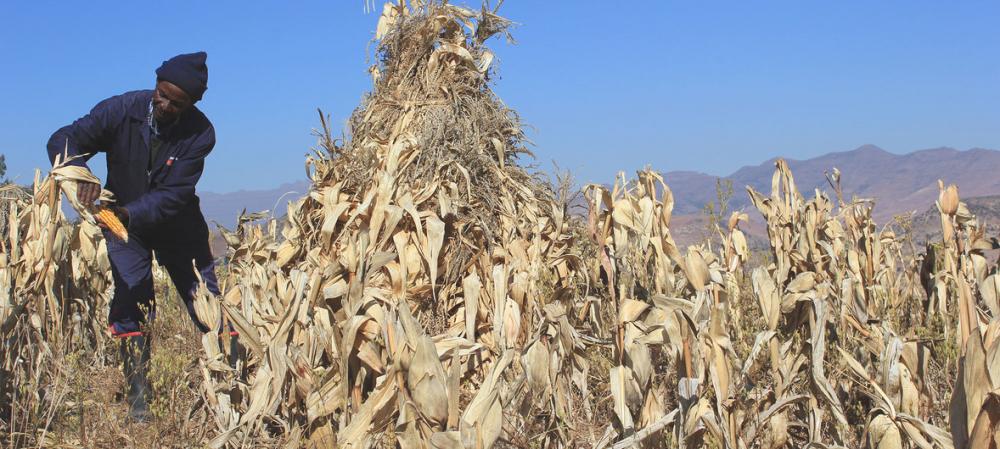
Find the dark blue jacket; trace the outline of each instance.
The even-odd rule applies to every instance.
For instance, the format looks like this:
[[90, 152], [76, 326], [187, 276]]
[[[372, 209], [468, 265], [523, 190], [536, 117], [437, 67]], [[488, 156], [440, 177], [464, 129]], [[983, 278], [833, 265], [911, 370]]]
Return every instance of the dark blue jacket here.
[[188, 237], [207, 237], [207, 229], [195, 191], [195, 186], [202, 173], [205, 159], [215, 145], [214, 127], [201, 111], [194, 107], [184, 112], [170, 130], [161, 133], [162, 144], [150, 170], [150, 131], [147, 120], [153, 90], [141, 90], [127, 93], [104, 100], [98, 104], [86, 115], [53, 133], [47, 145], [50, 162], [66, 150], [70, 156], [83, 154], [88, 155], [74, 163], [85, 167], [85, 161], [98, 151], [106, 152], [108, 170], [105, 188], [114, 193], [119, 204], [129, 211], [129, 232], [137, 232], [143, 235], [164, 237], [186, 233]]

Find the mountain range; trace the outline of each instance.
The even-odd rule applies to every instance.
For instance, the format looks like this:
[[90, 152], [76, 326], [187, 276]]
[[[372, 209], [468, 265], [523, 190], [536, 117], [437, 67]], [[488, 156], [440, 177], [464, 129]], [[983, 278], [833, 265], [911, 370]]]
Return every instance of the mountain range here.
[[310, 185], [309, 181], [304, 180], [282, 184], [276, 188], [256, 190], [242, 190], [226, 193], [198, 192], [203, 213], [207, 220], [216, 222], [230, 229], [234, 227], [238, 217], [244, 209], [249, 213], [263, 211], [269, 211], [279, 217], [285, 215], [285, 210], [288, 202], [299, 198], [308, 193]]
[[[841, 173], [841, 183], [846, 200], [854, 196], [876, 200], [875, 217], [880, 224], [898, 214], [910, 212], [922, 213], [932, 206], [938, 195], [937, 180], [958, 184], [962, 199], [1000, 194], [1000, 151], [978, 148], [960, 151], [952, 148], [937, 148], [896, 155], [873, 145], [865, 145], [849, 151], [831, 153], [805, 160], [785, 158], [791, 168], [800, 191], [807, 197], [811, 197], [814, 188], [831, 191], [825, 175], [837, 167]], [[695, 241], [704, 235], [704, 206], [717, 198], [716, 188], [717, 180], [731, 180], [733, 189], [729, 209], [753, 212], [745, 188], [749, 186], [768, 194], [776, 157], [756, 165], [743, 167], [724, 177], [694, 171], [672, 171], [664, 173], [665, 180], [672, 190], [675, 201], [675, 230], [679, 243]], [[234, 226], [238, 215], [244, 208], [250, 212], [268, 210], [281, 217], [288, 202], [308, 193], [309, 181], [303, 180], [284, 184], [275, 188], [224, 193], [200, 192], [202, 207], [207, 218], [230, 228]], [[757, 213], [750, 213], [751, 218], [757, 218]]]
[[[854, 196], [875, 199], [875, 217], [883, 220], [899, 213], [924, 210], [936, 200], [938, 193], [937, 180], [958, 184], [962, 198], [1000, 194], [1000, 151], [976, 148], [963, 151], [950, 148], [939, 148], [917, 151], [905, 154], [893, 154], [873, 145], [865, 145], [851, 151], [831, 153], [807, 160], [786, 159], [793, 173], [800, 192], [809, 198], [813, 189], [831, 190], [825, 175], [837, 167], [841, 173], [841, 183], [846, 200]], [[716, 176], [694, 172], [667, 172], [664, 176], [675, 197], [675, 213], [682, 215], [696, 213], [716, 197]], [[736, 210], [751, 206], [744, 187], [749, 186], [764, 193], [769, 193], [775, 158], [754, 166], [744, 167], [729, 175], [719, 178], [732, 180], [734, 192], [730, 208]]]

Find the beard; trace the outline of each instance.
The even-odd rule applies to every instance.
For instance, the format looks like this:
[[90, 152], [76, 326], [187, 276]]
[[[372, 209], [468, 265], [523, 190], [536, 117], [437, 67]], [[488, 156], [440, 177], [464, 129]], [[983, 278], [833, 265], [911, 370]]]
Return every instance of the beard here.
[[153, 116], [156, 121], [160, 124], [166, 125], [175, 122], [178, 117], [178, 114], [171, 114], [158, 107], [154, 106]]

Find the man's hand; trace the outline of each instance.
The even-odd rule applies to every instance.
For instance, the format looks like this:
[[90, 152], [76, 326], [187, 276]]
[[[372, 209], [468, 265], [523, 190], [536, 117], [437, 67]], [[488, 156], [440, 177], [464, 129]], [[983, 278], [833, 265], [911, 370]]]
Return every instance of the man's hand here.
[[93, 183], [82, 182], [78, 184], [77, 193], [78, 199], [83, 205], [88, 206], [93, 205], [100, 196], [101, 188], [99, 184]]

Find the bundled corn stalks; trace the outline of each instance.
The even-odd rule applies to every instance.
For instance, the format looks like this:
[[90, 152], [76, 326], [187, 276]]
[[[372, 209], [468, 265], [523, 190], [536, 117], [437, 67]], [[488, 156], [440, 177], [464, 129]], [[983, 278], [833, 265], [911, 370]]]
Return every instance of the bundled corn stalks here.
[[[307, 442], [352, 447], [383, 445], [448, 448], [491, 447], [503, 437], [510, 440], [528, 419], [546, 441], [567, 439], [565, 422], [586, 396], [588, 365], [575, 323], [577, 268], [565, 206], [554, 201], [552, 189], [530, 176], [515, 160], [524, 150], [519, 123], [488, 88], [492, 54], [482, 45], [492, 34], [503, 33], [508, 22], [487, 10], [475, 11], [435, 2], [423, 6], [387, 5], [378, 30], [380, 62], [373, 70], [376, 89], [350, 120], [350, 140], [339, 146], [327, 133], [321, 143], [326, 150], [307, 161], [313, 182], [309, 195], [291, 204], [279, 240], [273, 223], [268, 231], [245, 222], [228, 238], [234, 251], [222, 306], [252, 354], [240, 373], [228, 368], [212, 335], [205, 338], [206, 402], [212, 406], [220, 433], [211, 446], [236, 446], [280, 433], [293, 445]], [[212, 323], [216, 299], [203, 295], [198, 310]]]

